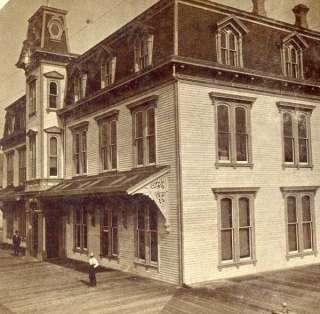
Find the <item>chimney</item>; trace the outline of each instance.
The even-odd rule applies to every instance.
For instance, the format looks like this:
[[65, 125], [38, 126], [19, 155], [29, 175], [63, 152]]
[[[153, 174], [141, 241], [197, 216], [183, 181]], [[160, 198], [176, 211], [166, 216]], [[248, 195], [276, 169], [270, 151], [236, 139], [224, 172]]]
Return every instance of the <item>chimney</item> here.
[[265, 4], [265, 0], [252, 0], [253, 4], [253, 9], [252, 13], [258, 15], [262, 16], [266, 16]]
[[304, 28], [308, 28], [307, 15], [309, 8], [306, 6], [302, 4], [298, 4], [300, 5], [295, 6], [292, 11], [294, 12], [296, 20], [295, 21], [295, 25], [298, 27]]

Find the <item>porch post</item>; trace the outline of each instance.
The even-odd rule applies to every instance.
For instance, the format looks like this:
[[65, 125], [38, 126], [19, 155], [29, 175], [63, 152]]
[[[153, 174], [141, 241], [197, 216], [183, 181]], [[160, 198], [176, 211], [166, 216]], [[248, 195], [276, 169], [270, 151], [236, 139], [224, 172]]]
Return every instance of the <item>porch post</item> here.
[[37, 214], [38, 214], [38, 247], [37, 258], [42, 261], [43, 260], [46, 258], [46, 253], [45, 234], [45, 216], [43, 212], [43, 211], [40, 210]]
[[32, 256], [32, 238], [31, 213], [29, 209], [27, 209], [26, 212], [26, 256]]

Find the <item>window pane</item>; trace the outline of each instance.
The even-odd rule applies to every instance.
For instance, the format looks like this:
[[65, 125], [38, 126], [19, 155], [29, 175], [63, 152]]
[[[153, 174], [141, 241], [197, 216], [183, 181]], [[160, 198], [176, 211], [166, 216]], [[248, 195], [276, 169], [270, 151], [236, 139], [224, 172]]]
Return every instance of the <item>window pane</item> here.
[[148, 131], [148, 135], [154, 134], [155, 132], [155, 117], [154, 108], [149, 108], [151, 109], [147, 110], [147, 121]]
[[144, 231], [140, 231], [138, 232], [139, 238], [139, 255], [138, 255], [140, 259], [145, 259], [145, 233]]
[[151, 232], [150, 237], [151, 235], [151, 257], [150, 257], [152, 262], [157, 262], [158, 260], [158, 239], [157, 232]]
[[107, 256], [109, 253], [109, 234], [108, 230], [103, 230], [102, 232], [101, 245], [102, 255]]
[[303, 163], [307, 163], [308, 161], [308, 140], [306, 139], [299, 139], [299, 162]]
[[111, 120], [111, 144], [116, 144], [117, 134], [116, 123], [117, 122], [113, 120], [112, 122]]
[[239, 201], [239, 226], [241, 227], [250, 226], [250, 212], [249, 203], [249, 199], [245, 198], [240, 198]]
[[155, 141], [155, 136], [149, 136], [148, 140], [149, 154], [149, 163], [155, 163], [156, 159]]
[[299, 138], [307, 138], [307, 134], [306, 119], [305, 115], [301, 115], [299, 116], [298, 125], [298, 130]]
[[291, 223], [297, 222], [296, 207], [296, 198], [292, 196], [291, 196], [287, 198], [287, 204], [288, 218], [288, 222]]
[[136, 138], [144, 137], [143, 136], [143, 113], [141, 112], [137, 112], [135, 116], [135, 129], [136, 135], [135, 133]]
[[103, 124], [102, 122], [101, 129], [101, 144], [104, 148], [105, 147], [107, 146], [108, 132], [108, 124], [104, 122]]
[[80, 248], [81, 244], [81, 237], [80, 226], [77, 226], [76, 229], [76, 247]]
[[149, 228], [150, 230], [157, 231], [157, 211], [155, 209], [151, 209], [150, 207], [149, 212]]
[[88, 248], [87, 243], [87, 226], [85, 225], [83, 225], [83, 249], [87, 249]]
[[57, 85], [55, 82], [51, 82], [50, 85], [50, 94], [53, 95], [57, 95], [58, 92]]
[[312, 234], [311, 225], [310, 223], [307, 223], [303, 224], [303, 241], [304, 249], [312, 249]]
[[227, 32], [223, 31], [221, 33], [221, 46], [222, 48], [226, 48], [227, 46], [226, 41], [227, 43], [227, 38], [226, 33]]
[[230, 230], [223, 230], [221, 234], [221, 247], [222, 253], [221, 251], [222, 256], [222, 260], [232, 260], [233, 256], [232, 251], [233, 251], [232, 244], [232, 231]]
[[229, 131], [229, 111], [227, 106], [223, 105], [219, 105], [218, 108], [218, 132], [223, 132], [228, 133]]
[[76, 224], [80, 224], [81, 222], [81, 212], [78, 208], [78, 210], [76, 210]]
[[225, 198], [221, 200], [221, 227], [222, 229], [227, 228], [232, 228], [232, 203], [231, 199]]
[[143, 165], [143, 156], [144, 152], [143, 145], [143, 140], [142, 138], [136, 141], [137, 157], [137, 164], [139, 165]]
[[236, 49], [236, 37], [230, 30], [229, 32], [229, 46], [230, 50], [231, 50], [235, 51]]
[[285, 157], [284, 155], [285, 161], [286, 162], [293, 162], [294, 160], [294, 146], [293, 138], [284, 138], [284, 151]]
[[57, 156], [57, 138], [53, 137], [51, 137], [50, 140], [50, 156]]
[[240, 241], [240, 258], [250, 257], [251, 256], [250, 247], [250, 229], [248, 228], [244, 228], [246, 229], [240, 229], [239, 233]]
[[291, 114], [287, 113], [284, 113], [283, 118], [283, 132], [285, 137], [291, 137], [293, 136], [292, 123], [292, 119]]
[[297, 236], [296, 232], [297, 232], [296, 228], [296, 224], [291, 224], [293, 225], [288, 225], [288, 235], [289, 247], [289, 251], [297, 251]]
[[139, 208], [138, 211], [138, 229], [140, 229], [144, 230], [145, 228], [145, 220], [144, 209]]
[[306, 195], [302, 197], [302, 211], [303, 221], [309, 221], [313, 220], [311, 218], [310, 201], [310, 197]]
[[118, 228], [116, 227], [115, 226], [112, 230], [112, 254], [117, 255], [118, 253]]

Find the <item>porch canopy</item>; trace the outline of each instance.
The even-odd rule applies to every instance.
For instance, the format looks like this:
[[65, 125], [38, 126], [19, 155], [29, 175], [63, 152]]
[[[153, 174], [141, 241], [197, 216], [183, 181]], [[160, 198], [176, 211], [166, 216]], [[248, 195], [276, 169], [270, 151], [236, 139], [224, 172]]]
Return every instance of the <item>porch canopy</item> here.
[[169, 226], [167, 196], [168, 190], [168, 184], [167, 175], [169, 171], [169, 167], [165, 166], [159, 167], [149, 167], [127, 171], [105, 173], [94, 176], [74, 178], [67, 180], [45, 191], [41, 192], [40, 198], [69, 198], [79, 197], [102, 196], [125, 195], [129, 196], [141, 194], [147, 196], [156, 203], [165, 220], [166, 229]]
[[24, 186], [15, 187], [11, 186], [9, 186], [3, 189], [0, 189], [0, 204], [3, 202], [11, 202], [20, 201], [24, 191]]

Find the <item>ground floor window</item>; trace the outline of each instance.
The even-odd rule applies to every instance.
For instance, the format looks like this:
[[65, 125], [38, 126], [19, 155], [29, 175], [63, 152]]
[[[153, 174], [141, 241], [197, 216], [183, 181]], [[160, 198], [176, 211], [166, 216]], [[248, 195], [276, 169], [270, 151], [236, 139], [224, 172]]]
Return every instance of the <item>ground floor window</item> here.
[[104, 209], [102, 212], [101, 223], [101, 255], [105, 257], [114, 257], [118, 256], [118, 217], [117, 213], [113, 210], [108, 209]]
[[157, 209], [150, 206], [151, 207], [142, 206], [137, 209], [136, 218], [136, 235], [135, 239], [136, 241], [136, 256], [138, 259], [143, 261], [147, 264], [158, 264], [158, 220]]
[[88, 249], [88, 214], [86, 209], [81, 207], [74, 210], [74, 246], [75, 250], [80, 251], [87, 251]]
[[250, 263], [255, 262], [255, 255], [254, 210], [254, 200], [257, 189], [255, 188], [240, 188], [238, 189], [215, 189], [214, 191], [216, 194], [218, 202], [218, 213], [219, 235], [219, 256], [220, 266], [232, 264]]
[[14, 220], [14, 216], [12, 211], [11, 211], [6, 214], [6, 235], [8, 239], [11, 239], [13, 236]]
[[301, 191], [297, 190], [296, 191], [283, 188], [284, 191], [285, 205], [286, 227], [287, 231], [287, 257], [299, 255], [299, 256], [312, 253], [316, 251], [315, 244], [314, 205], [314, 191], [311, 189], [306, 189]]

